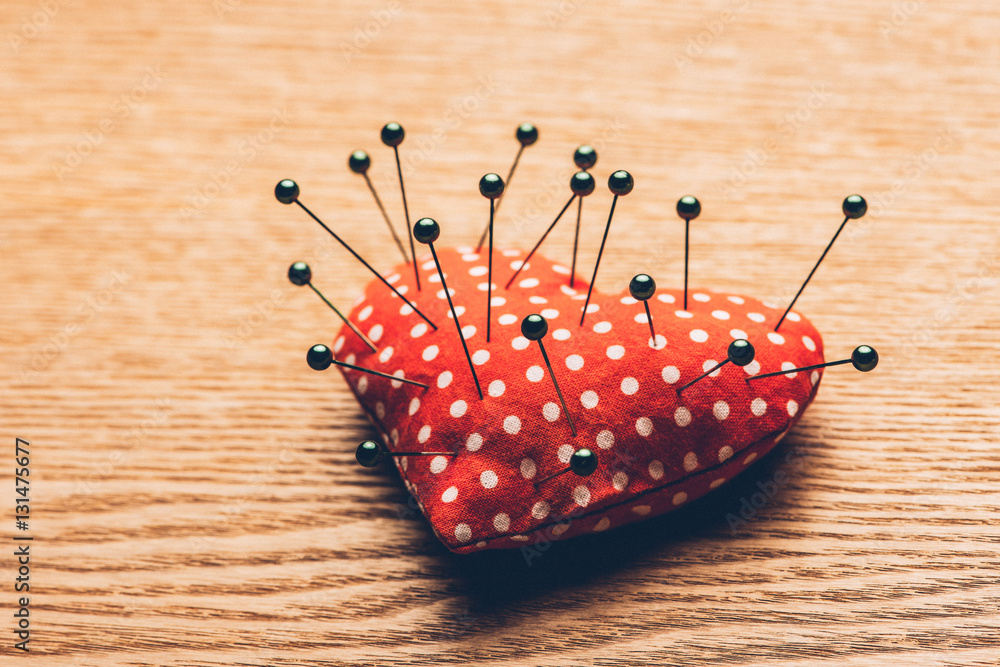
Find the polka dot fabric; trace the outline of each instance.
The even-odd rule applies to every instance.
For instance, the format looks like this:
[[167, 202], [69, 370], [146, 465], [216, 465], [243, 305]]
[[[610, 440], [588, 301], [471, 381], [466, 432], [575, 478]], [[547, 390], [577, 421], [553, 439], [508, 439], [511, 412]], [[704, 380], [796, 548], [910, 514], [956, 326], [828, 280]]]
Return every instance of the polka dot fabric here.
[[[429, 384], [426, 389], [341, 368], [350, 387], [391, 451], [455, 451], [455, 456], [394, 458], [402, 478], [444, 545], [457, 552], [520, 547], [537, 542], [602, 531], [667, 512], [722, 485], [772, 448], [803, 415], [818, 389], [822, 371], [744, 382], [749, 375], [824, 362], [822, 338], [805, 317], [793, 312], [777, 334], [772, 331], [782, 312], [776, 304], [703, 289], [689, 291], [689, 311], [683, 311], [683, 291], [660, 289], [649, 304], [658, 336], [653, 346], [642, 306], [625, 294], [613, 296], [594, 291], [583, 327], [578, 324], [588, 285], [578, 278], [575, 289], [568, 288], [568, 269], [536, 254], [509, 291], [502, 288], [526, 256], [521, 250], [494, 250], [491, 342], [486, 344], [486, 252], [443, 248], [437, 250], [485, 397], [480, 400], [442, 289], [429, 254], [418, 258], [424, 291], [417, 291], [411, 266], [399, 266], [386, 278], [440, 327], [436, 332], [379, 281], [371, 282], [349, 316], [380, 348], [374, 354], [345, 327], [332, 345], [339, 360]], [[537, 344], [522, 338], [519, 323], [532, 312], [545, 315], [549, 328], [544, 343], [579, 435], [574, 439]], [[731, 340], [746, 337], [756, 346], [756, 360], [744, 369], [730, 363], [677, 396], [676, 389], [724, 359]], [[586, 446], [599, 454], [599, 468], [586, 479], [569, 472], [535, 487], [534, 482], [566, 468], [574, 450]]]

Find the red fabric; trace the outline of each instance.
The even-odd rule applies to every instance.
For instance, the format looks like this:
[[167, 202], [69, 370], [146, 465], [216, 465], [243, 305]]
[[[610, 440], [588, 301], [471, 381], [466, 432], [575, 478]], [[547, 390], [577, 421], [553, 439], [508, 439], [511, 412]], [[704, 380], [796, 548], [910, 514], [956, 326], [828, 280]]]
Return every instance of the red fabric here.
[[[748, 374], [823, 363], [822, 337], [808, 321], [793, 311], [776, 335], [772, 331], [783, 310], [757, 300], [698, 288], [689, 290], [688, 312], [683, 312], [683, 291], [659, 287], [649, 303], [656, 331], [667, 343], [653, 350], [643, 306], [625, 295], [608, 296], [595, 290], [583, 327], [578, 324], [588, 285], [579, 279], [570, 290], [568, 269], [536, 255], [508, 291], [503, 288], [526, 253], [519, 250], [494, 250], [491, 343], [486, 343], [486, 257], [468, 249], [437, 248], [485, 397], [480, 400], [429, 251], [419, 259], [423, 291], [416, 291], [412, 266], [399, 266], [387, 278], [439, 327], [436, 332], [379, 281], [372, 282], [349, 316], [380, 348], [375, 354], [344, 326], [332, 346], [337, 359], [430, 384], [429, 390], [345, 369], [344, 377], [391, 451], [457, 451], [455, 456], [393, 458], [404, 481], [442, 542], [455, 552], [514, 547], [606, 529], [669, 511], [723, 484], [771, 449], [802, 415], [817, 391], [821, 371], [744, 382]], [[550, 324], [544, 343], [579, 436], [573, 438], [537, 343], [521, 338], [520, 321], [532, 312], [542, 314]], [[746, 336], [756, 348], [756, 361], [745, 369], [729, 364], [678, 396], [675, 390], [725, 358], [730, 341]], [[533, 481], [568, 467], [570, 453], [582, 446], [594, 450], [601, 461], [595, 473], [583, 479], [570, 471], [535, 488]]]

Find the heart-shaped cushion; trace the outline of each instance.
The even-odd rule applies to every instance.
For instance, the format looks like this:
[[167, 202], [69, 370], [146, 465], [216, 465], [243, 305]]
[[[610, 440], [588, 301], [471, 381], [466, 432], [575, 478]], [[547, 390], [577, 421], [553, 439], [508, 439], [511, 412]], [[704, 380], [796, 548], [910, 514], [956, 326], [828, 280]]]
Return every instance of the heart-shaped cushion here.
[[[503, 287], [520, 265], [525, 253], [517, 249], [494, 250], [491, 341], [486, 343], [487, 253], [476, 254], [471, 248], [437, 249], [485, 398], [480, 400], [431, 255], [419, 257], [422, 291], [416, 291], [412, 265], [399, 265], [387, 279], [440, 328], [434, 332], [413, 310], [376, 279], [367, 288], [349, 316], [380, 348], [375, 354], [345, 326], [332, 346], [338, 360], [431, 385], [427, 389], [342, 368], [348, 384], [391, 451], [453, 452], [449, 455], [393, 458], [404, 481], [443, 544], [455, 552], [517, 547], [606, 529], [667, 512], [722, 485], [772, 448], [793, 427], [815, 395], [822, 372], [803, 372], [746, 382], [749, 375], [823, 363], [822, 337], [804, 317], [792, 311], [777, 334], [772, 331], [783, 311], [755, 299], [703, 289], [691, 289], [686, 312], [681, 290], [659, 289], [649, 303], [658, 340], [654, 349], [643, 305], [627, 295], [608, 296], [594, 290], [583, 326], [579, 323], [588, 284], [578, 280], [569, 288], [569, 269], [535, 254], [508, 291]], [[543, 341], [578, 434], [574, 439], [538, 345], [521, 336], [520, 321], [535, 312], [548, 320], [548, 332]], [[731, 362], [678, 395], [676, 389], [725, 359], [729, 343], [736, 338], [747, 338], [756, 348], [756, 360], [742, 369]], [[598, 454], [598, 470], [586, 478], [569, 471], [535, 486], [537, 481], [567, 468], [573, 451], [586, 447]]]

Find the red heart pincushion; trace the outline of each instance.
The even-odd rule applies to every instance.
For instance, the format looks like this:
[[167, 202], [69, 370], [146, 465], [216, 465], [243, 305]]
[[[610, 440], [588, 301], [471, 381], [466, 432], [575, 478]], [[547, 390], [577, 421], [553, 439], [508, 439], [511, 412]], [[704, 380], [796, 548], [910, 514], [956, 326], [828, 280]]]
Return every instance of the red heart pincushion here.
[[[569, 269], [536, 255], [508, 291], [502, 287], [521, 263], [522, 250], [494, 250], [491, 341], [486, 343], [487, 255], [463, 248], [437, 250], [485, 397], [480, 400], [434, 264], [429, 253], [419, 259], [422, 291], [416, 291], [412, 265], [399, 266], [388, 280], [439, 327], [436, 332], [379, 281], [372, 281], [350, 316], [380, 349], [373, 354], [357, 336], [344, 327], [332, 347], [339, 360], [428, 384], [429, 390], [344, 368], [344, 376], [390, 451], [456, 452], [451, 456], [394, 458], [403, 479], [442, 542], [454, 552], [507, 548], [597, 531], [664, 513], [725, 483], [774, 446], [800, 418], [815, 395], [822, 371], [802, 372], [745, 383], [747, 375], [823, 363], [822, 339], [814, 327], [793, 310], [777, 333], [772, 332], [782, 311], [752, 298], [698, 289], [689, 291], [688, 311], [683, 311], [683, 291], [661, 289], [649, 302], [658, 339], [654, 350], [643, 306], [627, 295], [609, 296], [594, 290], [584, 325], [578, 324], [588, 285], [579, 280], [569, 289]], [[521, 337], [520, 321], [533, 312], [546, 317], [549, 328], [544, 343], [578, 433], [574, 439], [537, 344]], [[756, 348], [756, 360], [743, 369], [730, 363], [678, 395], [676, 389], [725, 359], [728, 345], [735, 338], [747, 338]], [[566, 468], [573, 452], [584, 446], [598, 453], [599, 469], [587, 478], [568, 472], [536, 486], [535, 481]]]

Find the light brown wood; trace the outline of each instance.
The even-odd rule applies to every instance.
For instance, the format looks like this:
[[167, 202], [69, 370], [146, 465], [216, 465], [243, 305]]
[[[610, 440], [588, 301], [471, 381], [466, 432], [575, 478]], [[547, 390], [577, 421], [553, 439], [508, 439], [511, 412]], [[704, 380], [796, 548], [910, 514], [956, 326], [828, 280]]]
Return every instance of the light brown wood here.
[[[719, 1], [478, 3], [208, 1], [183, 4], [10, 0], [0, 19], [4, 186], [1, 199], [0, 438], [31, 441], [32, 522], [31, 659], [38, 665], [296, 665], [995, 664], [1000, 652], [996, 544], [1000, 478], [997, 341], [1000, 313], [997, 68], [1000, 9], [990, 3], [834, 0], [823, 3]], [[671, 516], [554, 546], [528, 566], [517, 550], [456, 557], [438, 544], [392, 473], [359, 470], [352, 447], [372, 432], [338, 375], [312, 373], [302, 361], [308, 345], [329, 340], [337, 322], [312, 295], [289, 285], [283, 274], [291, 260], [306, 259], [329, 298], [347, 305], [369, 277], [298, 211], [275, 203], [271, 189], [281, 177], [297, 178], [306, 202], [385, 269], [397, 254], [363, 183], [344, 164], [355, 147], [372, 152], [374, 181], [399, 227], [403, 219], [389, 151], [378, 142], [379, 126], [392, 118], [404, 124], [410, 211], [439, 218], [451, 244], [473, 243], [486, 217], [475, 183], [487, 170], [504, 173], [515, 151], [513, 128], [525, 119], [540, 126], [541, 141], [526, 151], [498, 224], [498, 244], [526, 244], [543, 230], [562, 201], [576, 144], [598, 143], [598, 178], [627, 167], [638, 185], [620, 208], [599, 281], [609, 291], [643, 269], [665, 284], [682, 280], [683, 228], [672, 211], [677, 196], [697, 193], [706, 209], [692, 230], [692, 282], [787, 302], [838, 225], [841, 198], [855, 190], [869, 197], [870, 215], [848, 227], [799, 303], [824, 334], [831, 359], [869, 342], [883, 354], [876, 372], [830, 371], [810, 412], [778, 450], [725, 488]], [[591, 268], [609, 198], [603, 188], [587, 202], [581, 266]], [[2, 558], [2, 653], [13, 656], [14, 562]], [[731, 530], [727, 517], [782, 472], [788, 478], [751, 520]], [[13, 535], [11, 459], [3, 477], [5, 541]], [[573, 243], [569, 224], [546, 242], [546, 253], [566, 257]]]

